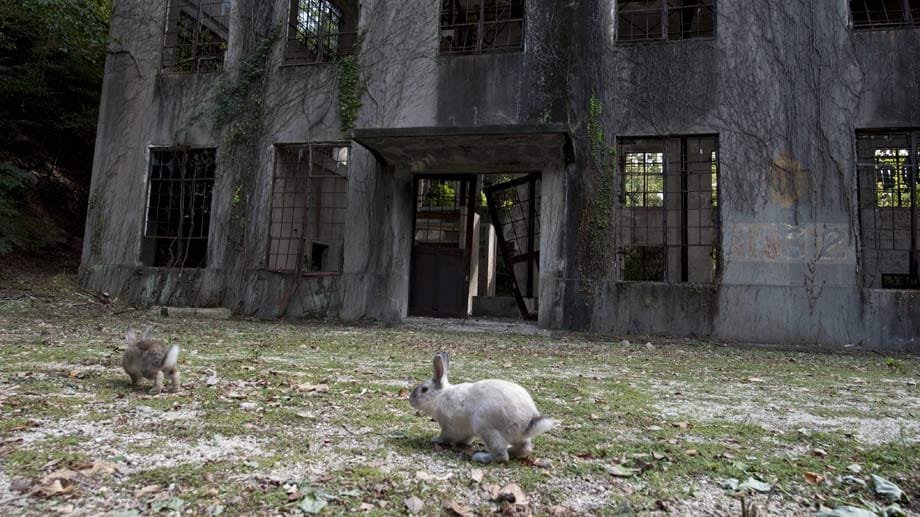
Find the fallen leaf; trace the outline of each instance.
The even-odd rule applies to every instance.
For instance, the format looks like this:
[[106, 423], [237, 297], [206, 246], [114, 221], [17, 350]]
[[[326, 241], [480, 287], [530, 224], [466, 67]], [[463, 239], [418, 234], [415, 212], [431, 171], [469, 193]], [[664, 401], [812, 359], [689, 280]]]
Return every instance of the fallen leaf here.
[[667, 456], [662, 454], [655, 452], [652, 453], [652, 458], [659, 461], [665, 459], [666, 457]]
[[472, 510], [468, 507], [459, 503], [455, 502], [451, 502], [446, 508], [451, 514], [460, 516], [461, 517], [472, 517], [475, 515]]
[[568, 508], [564, 506], [558, 505], [547, 508], [547, 514], [554, 516], [567, 516], [572, 514], [572, 511]]
[[883, 496], [894, 502], [899, 501], [903, 496], [902, 490], [895, 484], [877, 475], [873, 474], [871, 476], [874, 490], [877, 495]]
[[804, 477], [807, 483], [814, 485], [816, 485], [820, 483], [824, 480], [824, 476], [820, 474], [814, 472], [806, 471], [804, 473]]
[[850, 506], [840, 506], [842, 507], [837, 507], [830, 511], [821, 511], [816, 514], [816, 517], [876, 517], [875, 513], [864, 509]]
[[308, 514], [318, 514], [328, 505], [324, 498], [315, 497], [311, 495], [308, 495], [303, 498], [298, 506], [299, 509]]
[[330, 388], [329, 388], [328, 384], [297, 384], [293, 387], [299, 391], [308, 393], [312, 392], [319, 393], [324, 393], [329, 392]]
[[68, 469], [59, 469], [41, 478], [41, 484], [48, 484], [54, 480], [72, 480], [78, 473], [72, 470]]
[[363, 512], [368, 512], [373, 510], [376, 508], [374, 504], [364, 502], [360, 505], [358, 509]]
[[527, 505], [527, 500], [525, 492], [515, 483], [509, 483], [499, 491], [497, 500], [504, 501], [518, 505]]
[[420, 513], [424, 507], [424, 502], [415, 496], [411, 497], [406, 499], [405, 498], [404, 503], [410, 513], [414, 515]]
[[765, 380], [761, 378], [755, 377], [746, 377], [742, 379], [742, 382], [755, 383], [761, 383], [765, 382]]
[[185, 503], [185, 501], [177, 497], [169, 497], [169, 498], [152, 502], [151, 505], [151, 509], [154, 513], [158, 513], [165, 509], [172, 510], [178, 512], [180, 512]]
[[690, 456], [696, 456], [699, 454], [697, 450], [693, 449], [689, 449], [685, 451], [685, 455]]
[[823, 457], [827, 455], [826, 451], [820, 448], [816, 448], [811, 451], [812, 455], [819, 457]]
[[855, 474], [859, 474], [860, 473], [862, 469], [860, 465], [855, 463], [854, 463], [847, 466], [847, 470]]
[[689, 422], [685, 421], [678, 421], [680, 422], [675, 422], [671, 424], [674, 427], [679, 428], [683, 430], [685, 430], [692, 427], [692, 426]]
[[737, 490], [751, 490], [764, 493], [769, 491], [773, 488], [770, 484], [757, 480], [752, 477], [749, 477], [742, 483], [738, 485]]
[[478, 483], [482, 481], [484, 477], [484, 471], [481, 469], [476, 468], [478, 469], [472, 469], [470, 473], [470, 477], [474, 482]]
[[611, 466], [606, 466], [605, 468], [608, 473], [616, 477], [631, 477], [638, 471], [635, 469], [622, 467], [618, 465], [613, 465]]
[[153, 484], [152, 485], [148, 485], [140, 489], [134, 491], [134, 499], [140, 499], [148, 495], [158, 493], [164, 490], [159, 485]]

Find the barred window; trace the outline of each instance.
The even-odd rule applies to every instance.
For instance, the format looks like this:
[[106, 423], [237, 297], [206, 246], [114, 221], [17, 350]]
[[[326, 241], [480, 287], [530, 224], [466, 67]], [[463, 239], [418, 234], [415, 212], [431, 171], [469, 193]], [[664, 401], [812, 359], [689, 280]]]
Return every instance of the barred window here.
[[181, 73], [214, 72], [223, 70], [224, 56], [227, 48], [230, 7], [230, 0], [169, 0], [167, 21], [164, 38], [163, 59], [163, 69], [168, 72]]
[[441, 9], [440, 54], [466, 54], [496, 52], [507, 52], [523, 50], [524, 42], [525, 10], [524, 0], [443, 0]]
[[328, 62], [338, 57], [352, 54], [357, 39], [358, 5], [357, 0], [291, 0], [287, 44], [285, 54], [285, 65], [295, 65]]
[[915, 26], [920, 26], [920, 0], [850, 0], [850, 8], [853, 28], [857, 30], [870, 29], [882, 29]]
[[866, 287], [897, 288], [920, 288], [918, 274], [918, 240], [919, 236], [917, 206], [918, 201], [917, 174], [917, 164], [920, 158], [920, 131], [882, 131], [878, 132], [862, 132], [857, 134], [857, 149], [859, 188], [859, 216], [863, 249], [863, 280]]
[[688, 282], [710, 283], [715, 279], [719, 255], [719, 235], [717, 137], [677, 137], [673, 138], [620, 138], [618, 144], [621, 177], [615, 223], [617, 250], [617, 269], [622, 280], [633, 281]]
[[622, 43], [638, 43], [654, 41], [665, 41], [712, 37], [715, 33], [715, 0], [617, 0], [617, 42]]
[[149, 182], [146, 202], [142, 252], [142, 263], [148, 266], [161, 267], [198, 268], [206, 267], [212, 193], [216, 167], [215, 161], [216, 149], [183, 150], [179, 149], [153, 149], [151, 153]]
[[273, 183], [268, 269], [283, 272], [296, 272], [306, 274], [341, 273], [343, 264], [344, 231], [347, 203], [347, 180], [350, 149], [347, 144], [307, 144], [307, 145], [278, 146]]

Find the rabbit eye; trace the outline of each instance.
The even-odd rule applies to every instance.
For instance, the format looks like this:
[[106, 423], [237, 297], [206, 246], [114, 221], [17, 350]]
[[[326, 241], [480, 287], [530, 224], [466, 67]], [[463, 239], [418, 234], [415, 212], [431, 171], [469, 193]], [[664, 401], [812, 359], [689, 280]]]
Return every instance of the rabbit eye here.
[[423, 387], [421, 391], [423, 392], [421, 393], [425, 393], [429, 390], [428, 389], [427, 387]]

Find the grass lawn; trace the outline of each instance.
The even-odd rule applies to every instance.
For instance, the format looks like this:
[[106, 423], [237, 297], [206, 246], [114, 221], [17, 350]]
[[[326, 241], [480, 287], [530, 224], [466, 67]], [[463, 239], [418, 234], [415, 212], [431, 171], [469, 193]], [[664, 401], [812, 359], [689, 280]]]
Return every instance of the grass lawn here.
[[[162, 318], [98, 301], [81, 292], [70, 275], [21, 280], [6, 278], [0, 289], [0, 514], [294, 514], [302, 513], [435, 514], [617, 514], [742, 515], [805, 514], [845, 505], [877, 510], [890, 502], [874, 491], [872, 473], [905, 491], [899, 507], [908, 514], [920, 512], [920, 362], [910, 357], [887, 358], [876, 354], [823, 354], [658, 337], [549, 333], [518, 325], [447, 325], [422, 319], [394, 327], [303, 322], [224, 321]], [[410, 409], [406, 391], [431, 374], [431, 356], [441, 350], [450, 352], [452, 383], [499, 376], [527, 387], [543, 414], [562, 421], [558, 428], [536, 439], [533, 458], [504, 465], [477, 465], [469, 460], [481, 443], [468, 450], [443, 449], [431, 443], [438, 426]], [[153, 324], [157, 337], [182, 346], [179, 362], [183, 383], [180, 393], [154, 396], [133, 389], [120, 365], [125, 329]]]

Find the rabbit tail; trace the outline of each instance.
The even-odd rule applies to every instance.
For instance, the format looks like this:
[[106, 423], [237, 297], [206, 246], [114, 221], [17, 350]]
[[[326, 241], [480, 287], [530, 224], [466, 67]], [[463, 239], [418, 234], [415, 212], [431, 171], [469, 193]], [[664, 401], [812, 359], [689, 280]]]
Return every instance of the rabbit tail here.
[[170, 370], [174, 369], [176, 367], [180, 348], [178, 345], [172, 345], [169, 350], [164, 359], [162, 366], [163, 369]]
[[524, 433], [527, 439], [533, 438], [550, 430], [555, 426], [555, 422], [551, 419], [543, 416], [537, 416], [532, 419]]

